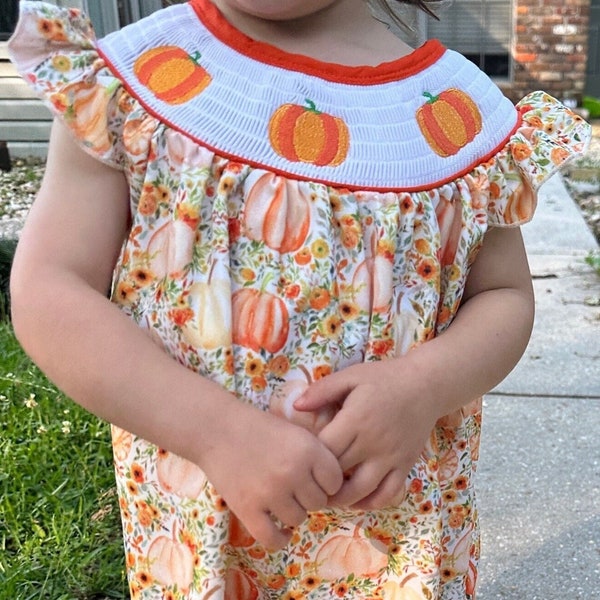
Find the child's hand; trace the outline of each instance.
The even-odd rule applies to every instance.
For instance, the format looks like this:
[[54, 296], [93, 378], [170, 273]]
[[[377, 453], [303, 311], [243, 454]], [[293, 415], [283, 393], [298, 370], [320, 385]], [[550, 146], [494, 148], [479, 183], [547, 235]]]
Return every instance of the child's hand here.
[[425, 392], [426, 386], [417, 380], [409, 362], [403, 358], [384, 362], [359, 364], [332, 374], [314, 383], [294, 405], [297, 410], [314, 411], [328, 404], [341, 403], [342, 407], [332, 421], [319, 433], [319, 438], [336, 456], [343, 471], [352, 475], [330, 500], [330, 504], [366, 509], [383, 508], [403, 500], [406, 478], [422, 450], [436, 420]]
[[[343, 483], [343, 474], [336, 458], [329, 449], [310, 432], [281, 418], [246, 405], [235, 407], [226, 427], [226, 436], [220, 431], [204, 453], [202, 464], [209, 479], [253, 537], [270, 550], [280, 549], [287, 544], [291, 535], [290, 527], [299, 526], [307, 517], [307, 511], [322, 509], [327, 506], [329, 496], [335, 495]], [[280, 529], [274, 520], [285, 526]]]

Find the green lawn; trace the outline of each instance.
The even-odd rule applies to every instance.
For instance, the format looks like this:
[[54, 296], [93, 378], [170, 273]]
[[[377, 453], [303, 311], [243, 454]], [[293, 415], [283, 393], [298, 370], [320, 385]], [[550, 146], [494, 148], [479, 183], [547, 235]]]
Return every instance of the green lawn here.
[[108, 425], [93, 417], [57, 391], [22, 352], [8, 323], [0, 322], [0, 600], [61, 600], [72, 599], [85, 600], [128, 597], [125, 575], [118, 507], [114, 486]]

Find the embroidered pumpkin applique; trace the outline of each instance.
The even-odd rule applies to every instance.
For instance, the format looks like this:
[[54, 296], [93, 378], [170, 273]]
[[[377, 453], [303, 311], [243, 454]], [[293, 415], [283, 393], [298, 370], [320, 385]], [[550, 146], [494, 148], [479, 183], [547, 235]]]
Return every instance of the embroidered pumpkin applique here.
[[291, 104], [284, 104], [277, 109], [272, 116], [269, 123], [269, 138], [272, 146], [276, 153], [292, 162], [301, 162], [313, 164], [317, 166], [338, 166], [344, 162], [348, 154], [350, 137], [348, 127], [342, 119], [319, 111], [311, 100], [305, 99], [306, 106]]
[[139, 81], [145, 86], [159, 99], [169, 104], [175, 105], [185, 103], [202, 92], [212, 82], [212, 76], [198, 63], [201, 56], [199, 52], [190, 55], [182, 48], [175, 46], [161, 46], [144, 52], [134, 63], [134, 72]]
[[435, 96], [427, 91], [423, 95], [429, 100], [417, 110], [416, 116], [419, 127], [426, 140], [436, 154], [442, 157], [447, 157], [457, 154], [461, 148], [472, 142], [482, 127], [482, 119], [480, 111], [474, 101], [464, 92], [455, 88], [450, 88]]

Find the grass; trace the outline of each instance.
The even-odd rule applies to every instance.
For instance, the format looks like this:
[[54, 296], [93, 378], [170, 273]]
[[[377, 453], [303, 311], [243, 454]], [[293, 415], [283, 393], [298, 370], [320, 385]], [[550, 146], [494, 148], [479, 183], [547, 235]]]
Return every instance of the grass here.
[[600, 251], [590, 251], [584, 260], [600, 277]]
[[128, 597], [125, 574], [118, 506], [116, 497], [108, 426], [82, 409], [56, 390], [22, 352], [7, 321], [0, 323], [0, 515], [0, 599], [93, 600]]

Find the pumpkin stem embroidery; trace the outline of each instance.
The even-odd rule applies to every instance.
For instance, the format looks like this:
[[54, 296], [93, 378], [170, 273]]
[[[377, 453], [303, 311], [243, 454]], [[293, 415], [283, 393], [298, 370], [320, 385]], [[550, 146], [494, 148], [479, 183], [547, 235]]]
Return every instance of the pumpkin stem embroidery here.
[[321, 115], [323, 113], [316, 108], [316, 104], [311, 100], [307, 98], [306, 97], [305, 102], [307, 105], [306, 110], [307, 110], [317, 115]]

